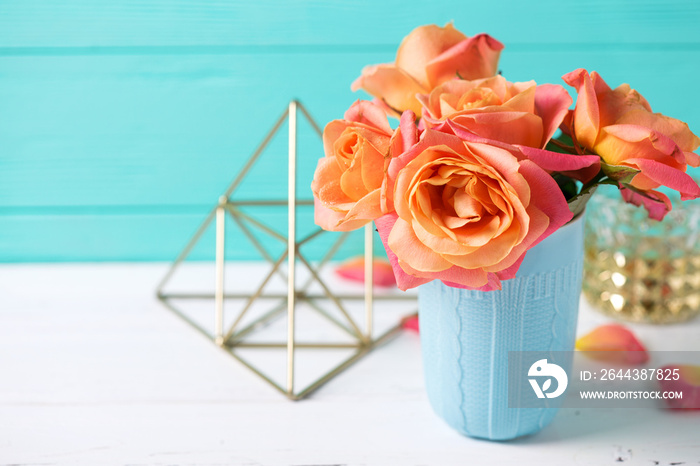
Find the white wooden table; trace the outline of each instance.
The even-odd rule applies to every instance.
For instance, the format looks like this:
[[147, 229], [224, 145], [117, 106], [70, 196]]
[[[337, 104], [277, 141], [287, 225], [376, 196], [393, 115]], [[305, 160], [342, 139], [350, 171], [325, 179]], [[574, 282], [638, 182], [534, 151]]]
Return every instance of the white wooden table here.
[[[165, 272], [166, 264], [57, 265], [0, 265], [0, 464], [45, 465], [314, 465], [426, 465], [435, 466], [496, 464], [531, 465], [700, 465], [700, 412], [677, 412], [649, 409], [589, 410], [562, 409], [551, 426], [537, 435], [504, 444], [475, 440], [458, 435], [431, 412], [423, 387], [419, 337], [409, 331], [365, 358], [303, 402], [289, 402], [228, 355], [211, 344], [167, 310], [154, 297], [154, 287]], [[651, 350], [700, 350], [700, 321], [689, 324], [662, 327], [632, 326]], [[583, 303], [578, 332], [584, 332], [607, 320]]]

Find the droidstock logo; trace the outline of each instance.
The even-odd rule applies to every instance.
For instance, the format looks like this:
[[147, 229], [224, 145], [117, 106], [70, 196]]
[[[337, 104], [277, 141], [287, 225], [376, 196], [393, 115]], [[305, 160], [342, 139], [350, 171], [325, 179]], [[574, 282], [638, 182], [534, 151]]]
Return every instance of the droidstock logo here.
[[[566, 389], [568, 382], [568, 378], [566, 373], [559, 365], [552, 363], [548, 363], [546, 359], [541, 359], [532, 364], [528, 372], [528, 377], [536, 377], [534, 378], [528, 378], [529, 382], [538, 398], [555, 398], [563, 394]], [[551, 387], [552, 383], [552, 378], [556, 379], [557, 383], [555, 391], [547, 392]], [[537, 379], [546, 378], [541, 386]]]

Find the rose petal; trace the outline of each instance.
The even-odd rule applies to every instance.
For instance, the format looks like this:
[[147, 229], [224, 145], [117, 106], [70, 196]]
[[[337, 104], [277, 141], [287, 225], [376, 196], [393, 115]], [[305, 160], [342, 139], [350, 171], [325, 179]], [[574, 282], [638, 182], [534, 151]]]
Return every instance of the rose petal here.
[[596, 155], [580, 155], [560, 153], [551, 151], [524, 146], [518, 146], [518, 148], [525, 157], [533, 162], [542, 169], [552, 172], [565, 172], [570, 174], [570, 176], [581, 181], [586, 182], [596, 175], [600, 170], [600, 157]]
[[[335, 273], [341, 277], [353, 281], [364, 283], [365, 279], [365, 264], [364, 257], [357, 257], [348, 260], [335, 268]], [[373, 260], [373, 285], [381, 287], [388, 287], [395, 286], [396, 284], [392, 267], [387, 261], [375, 258]]]
[[507, 280], [515, 278], [520, 266], [524, 260], [527, 254], [523, 254], [509, 267], [500, 271], [494, 273], [501, 280]]
[[407, 110], [401, 115], [399, 127], [401, 132], [402, 141], [403, 145], [397, 153], [391, 155], [397, 156], [417, 143], [419, 138], [419, 132], [415, 124], [416, 118], [416, 114], [409, 110]]
[[[598, 73], [598, 72], [594, 71], [590, 74], [593, 85], [596, 94], [602, 94], [611, 91], [611, 89]], [[652, 109], [648, 108], [649, 112]]]
[[403, 70], [391, 64], [382, 64], [366, 67], [362, 70], [362, 75], [352, 84], [351, 88], [355, 91], [361, 88], [371, 95], [381, 99], [390, 107], [400, 112], [404, 110], [411, 110], [419, 116], [421, 113], [421, 107], [420, 103], [415, 96], [426, 91], [422, 86]]
[[496, 140], [508, 144], [519, 144], [534, 147], [540, 147], [543, 133], [542, 122], [541, 118], [532, 113], [524, 112], [510, 111], [506, 108], [493, 108], [488, 110], [461, 112], [451, 116], [450, 119], [456, 124], [477, 135], [490, 140]]
[[383, 215], [380, 205], [380, 198], [381, 194], [380, 189], [375, 189], [354, 204], [346, 213], [346, 221], [362, 220], [363, 221], [362, 225]]
[[361, 123], [371, 127], [373, 127], [389, 135], [393, 133], [393, 131], [388, 121], [386, 114], [382, 108], [373, 102], [361, 100], [357, 100], [345, 113], [344, 120]]
[[321, 203], [328, 207], [338, 210], [348, 210], [352, 205], [352, 201], [342, 190], [340, 184], [340, 179], [343, 173], [335, 158], [329, 157], [325, 157], [318, 160], [317, 166], [311, 186], [314, 196], [319, 199]]
[[413, 269], [422, 272], [441, 272], [450, 268], [453, 264], [446, 260], [420, 241], [415, 234], [409, 223], [400, 218], [395, 222], [388, 239], [388, 244], [390, 248], [399, 258]]
[[525, 160], [521, 162], [519, 172], [526, 180], [530, 187], [532, 195], [530, 203], [535, 206], [545, 214], [549, 220], [549, 224], [543, 235], [531, 245], [534, 246], [567, 223], [573, 218], [573, 213], [569, 210], [567, 201], [554, 179], [532, 161]]
[[361, 227], [366, 224], [370, 220], [363, 220], [345, 221], [345, 213], [331, 210], [325, 206], [316, 198], [314, 200], [314, 220], [316, 224], [323, 229], [329, 231], [351, 231]]
[[669, 198], [663, 193], [656, 191], [648, 191], [644, 194], [648, 196], [655, 197], [659, 200], [657, 201], [648, 198], [650, 197], [643, 196], [627, 188], [621, 188], [620, 192], [624, 200], [627, 202], [637, 206], [644, 206], [648, 213], [650, 218], [660, 221], [664, 218], [666, 214], [672, 210], [672, 204]]
[[389, 141], [393, 131], [386, 133], [377, 128], [368, 126], [362, 123], [346, 121], [347, 120], [334, 120], [327, 124], [324, 129], [323, 136], [324, 152], [327, 157], [334, 157], [337, 155], [335, 151], [336, 142], [340, 140], [344, 136], [348, 137], [348, 132], [357, 134], [370, 143], [378, 152], [384, 152], [388, 146]]
[[699, 167], [700, 165], [700, 157], [699, 155], [692, 152], [684, 152], [685, 159], [687, 164], [693, 167]]
[[425, 71], [430, 88], [442, 83], [447, 80], [459, 77], [466, 80], [477, 79], [496, 75], [498, 68], [498, 62], [501, 51], [504, 47], [502, 43], [486, 34], [480, 34], [464, 40], [446, 50], [442, 54], [435, 58], [426, 66]]
[[574, 129], [575, 139], [582, 145], [590, 148], [594, 146], [596, 141], [600, 126], [600, 119], [599, 108], [593, 83], [587, 71], [583, 69], [578, 69], [567, 74], [562, 77], [565, 82], [576, 89], [578, 93], [578, 97], [574, 113]]
[[641, 364], [650, 360], [645, 348], [638, 340], [630, 330], [623, 326], [618, 324], [611, 324], [598, 327], [588, 334], [580, 338], [576, 342], [576, 349], [585, 352], [586, 356], [591, 357], [592, 359], [630, 364]]
[[396, 60], [396, 66], [404, 70], [425, 88], [431, 88], [430, 81], [426, 71], [426, 65], [457, 44], [468, 38], [449, 22], [444, 28], [436, 25], [427, 25], [416, 28], [403, 39], [397, 51]]
[[391, 213], [383, 216], [375, 220], [375, 225], [377, 229], [393, 270], [398, 288], [404, 291], [429, 282], [431, 279], [417, 277], [407, 274], [400, 266], [397, 256], [391, 249], [388, 244], [389, 236], [398, 218], [397, 214]]
[[573, 101], [567, 91], [561, 85], [546, 84], [537, 86], [535, 96], [535, 105], [536, 113], [542, 118], [543, 130], [543, 136], [541, 148], [545, 147], [561, 124], [568, 111]]
[[[638, 158], [630, 158], [625, 161], [631, 165], [636, 166], [642, 171], [642, 174], [659, 184], [666, 186], [679, 192], [681, 196], [681, 200], [688, 200], [700, 197], [700, 187], [688, 174], [664, 164], [653, 160]], [[632, 183], [634, 186], [634, 179]]]
[[[429, 153], [425, 153], [427, 149], [441, 146], [458, 151], [463, 146], [463, 142], [458, 138], [451, 134], [430, 130], [426, 130], [422, 135], [419, 141], [399, 156], [392, 157], [387, 172], [387, 199], [394, 199], [394, 186], [399, 171], [406, 167], [413, 160], [422, 155], [426, 158], [432, 157]], [[411, 214], [407, 212], [403, 212], [403, 217], [408, 218]]]
[[413, 315], [402, 319], [401, 324], [402, 328], [413, 331], [419, 333], [419, 319], [417, 315]]
[[679, 120], [660, 114], [656, 114], [643, 110], [633, 110], [627, 112], [616, 121], [616, 124], [629, 124], [648, 128], [658, 132], [668, 137], [672, 140], [684, 151], [691, 152], [700, 147], [700, 138], [691, 132], [687, 124]]
[[[681, 398], [672, 398], [664, 399], [668, 406], [675, 409], [700, 409], [700, 366], [690, 365], [667, 365], [659, 369], [664, 376], [659, 381], [659, 385], [662, 391], [679, 392], [683, 393]], [[676, 374], [678, 375], [678, 379], [674, 380]], [[665, 377], [667, 373], [671, 377]]]

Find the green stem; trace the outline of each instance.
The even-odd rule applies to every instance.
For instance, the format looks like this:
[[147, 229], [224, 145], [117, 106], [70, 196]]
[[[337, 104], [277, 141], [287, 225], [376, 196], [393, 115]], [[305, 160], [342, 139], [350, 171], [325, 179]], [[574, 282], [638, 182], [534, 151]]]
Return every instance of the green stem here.
[[577, 152], [574, 146], [570, 146], [561, 142], [556, 139], [551, 139], [550, 142], [560, 148], [568, 151], [573, 154], [576, 154]]
[[583, 185], [579, 194], [590, 191], [594, 187], [599, 184], [609, 184], [602, 180], [606, 177], [605, 173], [601, 170], [596, 176], [584, 185]]

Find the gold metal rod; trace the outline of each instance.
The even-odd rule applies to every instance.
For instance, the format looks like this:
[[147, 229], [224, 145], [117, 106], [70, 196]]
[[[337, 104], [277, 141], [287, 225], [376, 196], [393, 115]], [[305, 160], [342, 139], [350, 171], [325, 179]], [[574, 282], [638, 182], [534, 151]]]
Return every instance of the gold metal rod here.
[[233, 349], [229, 347], [224, 346], [220, 348], [225, 350], [238, 361], [249, 369], [281, 393], [291, 399], [294, 399], [287, 393], [288, 392], [284, 389], [270, 378], [259, 370], [253, 365], [244, 359], [239, 356]]
[[319, 137], [322, 137], [323, 132], [316, 122], [311, 116], [310, 114], [304, 106], [300, 103], [297, 104], [299, 108]]
[[318, 305], [315, 300], [309, 299], [303, 300], [314, 310], [335, 325], [347, 333], [354, 338], [361, 339], [361, 335], [356, 334], [354, 331], [346, 326]]
[[299, 254], [298, 257], [301, 262], [307, 267], [310, 273], [311, 273], [322, 288], [326, 297], [332, 300], [336, 305], [344, 316], [348, 321], [352, 328], [358, 335], [362, 335], [362, 332], [351, 317], [344, 307], [340, 301], [337, 296], [332, 293], [318, 275], [317, 273], [306, 260], [303, 255]]
[[158, 284], [156, 293], [159, 297], [162, 293], [162, 289], [172, 276], [176, 269], [180, 264], [189, 254], [209, 225], [214, 217], [216, 212], [216, 208], [213, 208], [204, 221], [175, 260], [171, 265], [168, 271], [159, 284]]
[[237, 215], [269, 234], [275, 238], [287, 244], [287, 239], [283, 235], [279, 233], [250, 216], [241, 211], [241, 210], [230, 204], [227, 204], [227, 209], [232, 210], [232, 215]]
[[273, 127], [268, 133], [236, 177], [225, 192], [225, 196], [228, 198], [243, 180], [249, 171], [265, 149], [276, 133], [282, 125], [287, 117], [288, 113], [288, 109], [285, 110]]
[[[348, 237], [350, 233], [348, 232], [343, 232], [340, 236], [335, 242], [324, 256], [317, 266], [317, 271], [320, 271], [326, 264], [336, 253]], [[314, 282], [313, 276], [310, 276], [302, 288], [304, 291]]]
[[262, 246], [255, 236], [247, 227], [239, 217], [238, 215], [234, 213], [231, 209], [227, 209], [228, 213], [244, 234], [267, 262], [274, 264], [274, 260]]
[[[357, 343], [305, 343], [295, 342], [295, 348], [326, 349], [334, 349], [357, 348], [361, 346]], [[239, 342], [230, 346], [237, 348], [287, 348], [287, 343], [248, 342]]]
[[[280, 392], [292, 400], [299, 400], [307, 396], [317, 389], [369, 351], [388, 341], [389, 338], [398, 333], [401, 327], [398, 325], [389, 330], [377, 340], [374, 341], [372, 347], [364, 347], [347, 360], [306, 388], [298, 394], [291, 394], [269, 378], [254, 366], [236, 354], [233, 348], [225, 346], [220, 347]], [[171, 311], [209, 340], [214, 342], [213, 336], [193, 321], [184, 313], [171, 304], [166, 298], [159, 300]]]
[[287, 393], [291, 396], [294, 392], [295, 326], [295, 298], [296, 286], [295, 277], [296, 257], [297, 253], [296, 247], [296, 158], [297, 102], [294, 100], [289, 103], [288, 118], [289, 137], [288, 142], [288, 223], [288, 297], [287, 301], [288, 309], [287, 361]]
[[286, 307], [286, 299], [280, 303], [262, 316], [249, 324], [237, 332], [233, 334], [226, 340], [226, 344], [233, 345], [236, 341], [241, 339], [250, 333], [262, 327], [274, 318], [281, 316]]
[[[296, 200], [296, 171], [298, 110], [307, 119], [317, 134], [322, 135], [322, 131], [301, 103], [293, 101], [261, 143], [211, 212], [172, 265], [157, 288], [158, 297], [164, 305], [207, 338], [218, 345], [281, 393], [293, 400], [304, 398], [373, 349], [386, 342], [401, 329], [400, 323], [373, 341], [373, 303], [380, 300], [414, 300], [415, 296], [397, 295], [374, 296], [371, 228], [365, 230], [365, 286], [363, 294], [333, 295], [320, 277], [320, 270], [330, 261], [347, 237], [347, 232], [337, 240], [315, 270], [298, 249], [321, 233], [320, 229], [296, 243], [296, 206], [310, 206], [313, 200]], [[268, 145], [287, 117], [289, 118], [289, 190], [287, 200], [255, 199], [236, 201], [229, 199]], [[224, 289], [225, 253], [225, 211], [230, 213], [236, 222], [273, 268], [255, 293], [226, 293]], [[214, 293], [164, 293], [163, 289], [179, 265], [191, 252], [215, 217], [217, 221], [216, 256], [217, 281]], [[297, 343], [295, 337], [296, 302], [308, 302], [310, 307], [353, 336], [353, 331], [319, 305], [314, 299], [331, 299], [356, 332], [357, 343]], [[337, 348], [357, 349], [350, 357], [298, 393], [294, 390], [295, 374], [295, 348], [305, 348], [319, 350]], [[234, 348], [286, 348], [288, 355], [286, 389], [234, 352]], [[215, 299], [215, 334], [211, 335], [167, 300], [176, 298], [185, 299]], [[239, 209], [249, 206], [284, 206], [288, 207], [288, 233], [286, 237]], [[288, 327], [287, 342], [243, 342], [242, 338], [281, 314], [287, 306]], [[256, 299], [278, 299], [282, 302], [234, 334], [236, 327]], [[245, 299], [247, 303], [222, 342], [224, 299]], [[287, 251], [275, 262], [254, 234], [256, 227], [287, 244]], [[263, 295], [264, 288], [275, 273], [286, 276], [278, 267], [288, 258], [289, 273], [286, 277], [288, 286], [286, 294]], [[366, 334], [362, 332], [339, 300], [365, 299]], [[302, 289], [297, 290], [295, 280], [297, 260], [307, 267], [311, 275]], [[306, 293], [315, 280], [319, 283], [324, 293]]]
[[282, 263], [287, 256], [286, 250], [280, 257], [269, 272], [255, 292], [252, 295], [248, 296], [248, 300], [243, 308], [240, 312], [223, 339], [227, 341], [234, 332], [236, 327], [240, 322], [243, 317], [250, 308], [255, 300], [261, 295], [263, 290], [269, 281], [276, 272], [277, 269]]
[[296, 397], [292, 400], [297, 401], [306, 397], [353, 364], [360, 359], [370, 351], [371, 347], [365, 346], [360, 348], [357, 352], [330, 371], [312, 383], [296, 395]]
[[315, 238], [321, 234], [325, 232], [325, 230], [320, 229], [308, 235], [297, 243], [297, 248], [301, 247], [302, 245], [311, 240]]
[[365, 303], [366, 333], [365, 337], [367, 341], [371, 341], [373, 330], [373, 245], [373, 223], [371, 222], [365, 226], [364, 257], [364, 277]]
[[341, 372], [349, 367], [364, 356], [375, 349], [383, 345], [400, 333], [402, 326], [399, 324], [388, 330], [377, 339], [366, 345], [361, 346], [355, 354], [327, 373], [308, 386], [291, 399], [295, 401], [300, 400], [308, 396]]
[[[285, 390], [251, 364], [239, 356], [230, 348], [226, 346], [220, 346], [218, 347], [224, 350], [245, 366], [271, 385], [281, 393], [289, 397], [289, 396]], [[161, 301], [169, 310], [177, 315], [206, 338], [214, 343], [214, 337], [201, 327], [189, 318], [186, 314], [182, 312], [166, 300], [161, 298]]]
[[221, 196], [219, 202], [219, 206], [216, 210], [216, 244], [215, 253], [216, 257], [215, 274], [215, 339], [217, 345], [222, 345], [224, 340], [223, 337], [224, 303], [225, 243], [225, 212], [224, 206], [227, 200], [227, 196]]
[[[232, 210], [228, 210], [229, 213], [244, 234], [258, 251], [259, 251], [263, 258], [272, 265], [276, 264], [274, 260], [267, 251], [241, 219]], [[284, 282], [287, 278], [283, 271], [277, 268], [277, 272], [280, 277]]]
[[399, 323], [392, 327], [387, 330], [377, 338], [371, 342], [372, 350], [384, 344], [397, 335], [402, 332], [403, 326], [403, 319]]
[[[288, 206], [288, 200], [248, 199], [244, 199], [242, 200], [229, 200], [229, 203], [233, 205], [238, 207], [255, 206]], [[310, 206], [314, 205], [314, 199], [307, 199], [305, 200], [297, 200], [297, 206]]]
[[[162, 293], [157, 296], [161, 299], [187, 299], [198, 300], [215, 299], [214, 293]], [[407, 301], [416, 299], [415, 295], [388, 295], [384, 296], [374, 296], [373, 301]], [[296, 294], [298, 300], [312, 300], [328, 298], [327, 294], [308, 294], [298, 290]], [[364, 294], [334, 294], [338, 299], [347, 300], [364, 300]], [[250, 293], [224, 293], [224, 299], [248, 299], [251, 297]], [[258, 296], [257, 299], [287, 299], [287, 294], [276, 293], [278, 294], [267, 294]]]
[[350, 232], [343, 232], [331, 247], [319, 263], [318, 266], [318, 270], [322, 267], [334, 256], [350, 235]]
[[184, 321], [212, 342], [214, 342], [214, 336], [198, 324], [188, 317], [185, 313], [181, 311], [166, 299], [160, 299], [164, 306], [181, 318]]

